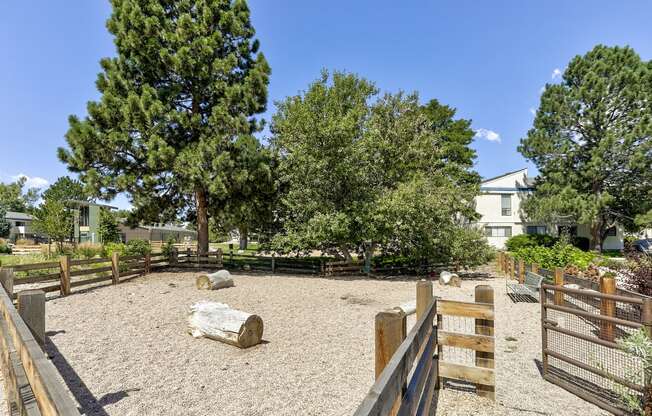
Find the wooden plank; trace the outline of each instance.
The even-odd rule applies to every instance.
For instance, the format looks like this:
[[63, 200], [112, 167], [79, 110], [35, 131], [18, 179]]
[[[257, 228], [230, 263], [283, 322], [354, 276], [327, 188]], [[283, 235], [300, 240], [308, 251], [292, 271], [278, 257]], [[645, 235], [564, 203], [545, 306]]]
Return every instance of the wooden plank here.
[[95, 283], [107, 281], [111, 281], [112, 280], [112, 276], [100, 276], [102, 277], [98, 277], [90, 279], [85, 279], [72, 282], [71, 283], [71, 287], [76, 287], [93, 284]]
[[4, 290], [0, 290], [0, 312], [7, 324], [9, 334], [24, 366], [26, 375], [42, 414], [46, 416], [64, 416], [79, 415], [76, 404], [72, 399], [69, 391], [62, 382], [58, 373], [52, 362], [48, 360], [27, 326], [16, 311], [10, 298]]
[[447, 378], [476, 384], [480, 384], [490, 386], [495, 386], [495, 374], [493, 369], [490, 369], [478, 367], [474, 367], [451, 363], [443, 362], [439, 361], [439, 376], [442, 378]]
[[59, 268], [59, 262], [46, 262], [48, 263], [25, 264], [14, 265], [10, 267], [15, 271], [26, 271], [44, 269]]
[[433, 347], [436, 346], [436, 331], [431, 328], [430, 334], [424, 345], [423, 350], [418, 360], [406, 389], [398, 414], [400, 416], [414, 415], [416, 413], [424, 387], [429, 377], [433, 360]]
[[60, 277], [60, 272], [56, 272], [58, 273], [53, 273], [44, 275], [36, 276], [32, 276], [24, 278], [18, 278], [14, 281], [14, 285], [29, 284], [38, 283], [53, 280], [58, 280]]
[[71, 260], [71, 266], [88, 265], [102, 263], [110, 263], [112, 259], [106, 258], [93, 258], [89, 259]]
[[440, 299], [438, 303], [438, 309], [437, 313], [443, 315], [448, 315], [473, 318], [490, 320], [494, 320], [494, 309], [493, 305], [484, 303], [475, 303], [455, 301]]
[[122, 272], [120, 272], [119, 276], [121, 277], [135, 275], [139, 275], [144, 273], [146, 269], [142, 268], [140, 269], [130, 270]]
[[92, 268], [88, 269], [76, 270], [71, 271], [70, 274], [71, 277], [79, 276], [90, 275], [103, 272], [112, 271], [112, 266], [105, 266], [107, 267]]
[[[430, 416], [434, 393], [435, 388], [435, 384], [438, 379], [438, 361], [436, 357], [433, 357], [433, 362], [430, 368], [427, 381], [425, 386], [415, 415], [418, 416]], [[437, 328], [432, 329], [436, 332]], [[436, 338], [438, 335], [435, 335]]]
[[495, 345], [493, 336], [466, 334], [457, 333], [439, 330], [437, 343], [443, 346], [447, 346], [470, 349], [472, 350], [486, 352], [494, 352]]
[[424, 316], [416, 323], [376, 381], [354, 414], [356, 416], [384, 416], [388, 414], [393, 405], [396, 398], [401, 394], [403, 385], [412, 368], [413, 363], [425, 339], [426, 335], [430, 333], [437, 307], [437, 299], [433, 298]]

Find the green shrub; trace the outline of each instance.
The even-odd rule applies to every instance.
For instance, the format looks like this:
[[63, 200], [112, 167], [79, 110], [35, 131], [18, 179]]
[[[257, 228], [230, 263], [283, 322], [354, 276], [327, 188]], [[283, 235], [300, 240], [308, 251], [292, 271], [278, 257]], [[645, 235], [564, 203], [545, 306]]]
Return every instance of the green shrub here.
[[549, 235], [545, 234], [521, 234], [509, 238], [506, 243], [506, 248], [510, 251], [516, 251], [522, 248], [527, 247], [534, 247], [538, 246], [551, 247], [557, 242], [557, 239]]
[[12, 252], [11, 247], [10, 247], [6, 244], [0, 244], [0, 254], [11, 254]]
[[558, 242], [552, 247], [544, 247], [540, 246], [534, 247], [525, 247], [515, 251], [514, 256], [518, 259], [522, 259], [525, 263], [530, 264], [535, 263], [541, 267], [550, 270], [556, 267], [565, 267], [571, 265], [576, 266], [584, 271], [594, 259], [594, 253], [583, 251], [571, 245]]
[[168, 239], [166, 243], [161, 247], [162, 253], [164, 256], [169, 257], [173, 251], [174, 245], [177, 241], [172, 237]]
[[144, 240], [131, 240], [126, 244], [126, 248], [124, 254], [126, 256], [138, 255], [143, 256], [147, 254], [151, 253], [151, 246], [149, 242]]
[[102, 257], [108, 257], [108, 258], [112, 257], [113, 253], [116, 252], [120, 255], [125, 255], [126, 249], [126, 245], [122, 243], [108, 243], [104, 245]]
[[103, 249], [102, 245], [93, 243], [85, 242], [87, 243], [82, 243], [78, 245], [75, 251], [75, 255], [88, 259], [92, 258], [103, 253]]

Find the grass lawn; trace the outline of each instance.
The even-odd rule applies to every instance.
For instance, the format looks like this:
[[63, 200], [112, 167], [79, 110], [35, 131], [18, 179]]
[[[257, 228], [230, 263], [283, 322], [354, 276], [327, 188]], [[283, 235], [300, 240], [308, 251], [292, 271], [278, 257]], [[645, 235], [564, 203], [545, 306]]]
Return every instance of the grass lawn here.
[[57, 256], [53, 256], [49, 258], [45, 254], [39, 253], [38, 254], [16, 255], [4, 254], [0, 254], [0, 266], [5, 267], [22, 264], [29, 264], [46, 262], [51, 261], [55, 261], [59, 258]]
[[[257, 254], [259, 247], [258, 243], [249, 243], [247, 248], [244, 252], [244, 254]], [[224, 253], [229, 253], [229, 243], [212, 243], [209, 245], [213, 248], [221, 248]], [[233, 250], [236, 254], [239, 250], [239, 246], [237, 243], [233, 243]]]

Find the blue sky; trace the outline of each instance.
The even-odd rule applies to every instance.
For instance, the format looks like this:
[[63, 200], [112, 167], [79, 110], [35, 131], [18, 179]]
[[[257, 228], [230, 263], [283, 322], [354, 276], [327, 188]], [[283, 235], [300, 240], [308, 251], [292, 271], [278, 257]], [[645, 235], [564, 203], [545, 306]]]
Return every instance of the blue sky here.
[[[402, 1], [348, 1], [250, 0], [253, 22], [272, 70], [267, 118], [274, 112], [273, 102], [304, 89], [325, 68], [355, 72], [373, 81], [384, 91], [418, 91], [423, 101], [435, 98], [458, 109], [458, 116], [473, 119], [473, 127], [480, 132], [473, 146], [478, 152], [477, 169], [485, 178], [528, 165], [515, 149], [531, 125], [541, 89], [546, 83], [554, 82], [573, 56], [585, 53], [598, 43], [610, 45], [630, 45], [646, 60], [652, 59], [652, 2], [580, 0], [566, 1]], [[56, 158], [56, 148], [64, 144], [68, 114], [84, 115], [87, 101], [98, 97], [95, 85], [99, 58], [115, 54], [112, 40], [104, 26], [111, 10], [108, 0], [68, 0], [64, 3], [41, 0], [4, 3], [0, 17], [0, 181], [6, 182], [21, 174], [29, 177], [32, 184], [44, 185], [69, 172]], [[129, 203], [122, 196], [114, 203], [124, 208]]]

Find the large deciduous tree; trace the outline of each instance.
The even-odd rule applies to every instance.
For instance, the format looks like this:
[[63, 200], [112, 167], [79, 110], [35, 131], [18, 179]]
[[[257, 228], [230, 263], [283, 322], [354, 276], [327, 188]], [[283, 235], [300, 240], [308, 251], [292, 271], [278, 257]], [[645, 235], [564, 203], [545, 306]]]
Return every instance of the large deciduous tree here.
[[523, 205], [525, 214], [532, 220], [551, 222], [572, 222], [589, 224], [593, 248], [600, 250], [609, 229], [620, 222], [630, 229], [636, 228], [634, 219], [649, 210], [652, 204], [649, 197], [652, 187], [652, 64], [644, 62], [630, 47], [608, 47], [599, 45], [585, 55], [572, 59], [563, 75], [561, 83], [546, 86], [532, 128], [521, 142], [519, 151], [536, 164], [540, 172], [536, 185], [536, 191]]
[[71, 117], [69, 130], [66, 136], [70, 149], [60, 149], [59, 156], [100, 197], [107, 199], [125, 191], [131, 196], [134, 207], [130, 221], [170, 221], [181, 215], [197, 223], [199, 252], [208, 251], [208, 216], [222, 211], [230, 197], [238, 149], [234, 144], [240, 136], [248, 136], [262, 127], [254, 115], [265, 110], [270, 69], [259, 48], [245, 0], [112, 0], [113, 11], [106, 25], [115, 38], [117, 57], [101, 60], [103, 72], [98, 76], [97, 86], [102, 95], [100, 101], [88, 103], [88, 118]]
[[58, 251], [62, 253], [64, 241], [73, 233], [73, 218], [72, 214], [64, 202], [56, 199], [46, 199], [38, 208], [34, 210], [34, 214], [33, 227], [35, 231], [46, 235], [57, 243]]
[[4, 206], [6, 210], [10, 211], [25, 212], [29, 212], [34, 208], [35, 204], [39, 197], [39, 190], [35, 188], [24, 189], [27, 179], [25, 176], [20, 176], [15, 182], [9, 183], [0, 183], [0, 205]]
[[349, 260], [353, 251], [369, 255], [378, 249], [385, 253], [405, 255], [413, 258], [449, 261], [457, 257], [464, 266], [476, 261], [470, 257], [461, 258], [457, 249], [454, 254], [450, 242], [456, 233], [466, 232], [467, 249], [485, 253], [482, 236], [469, 230], [464, 223], [475, 218], [474, 197], [479, 191], [479, 176], [471, 170], [475, 154], [468, 146], [474, 136], [467, 120], [454, 120], [455, 110], [433, 100], [424, 107], [419, 104], [417, 95], [400, 93], [379, 95], [374, 84], [353, 74], [334, 72], [331, 79], [326, 72], [303, 93], [278, 103], [278, 111], [273, 118], [273, 145], [280, 154], [280, 181], [286, 189], [279, 212], [284, 216], [285, 232], [276, 238], [276, 242], [288, 249], [302, 250], [317, 249], [336, 253]]

